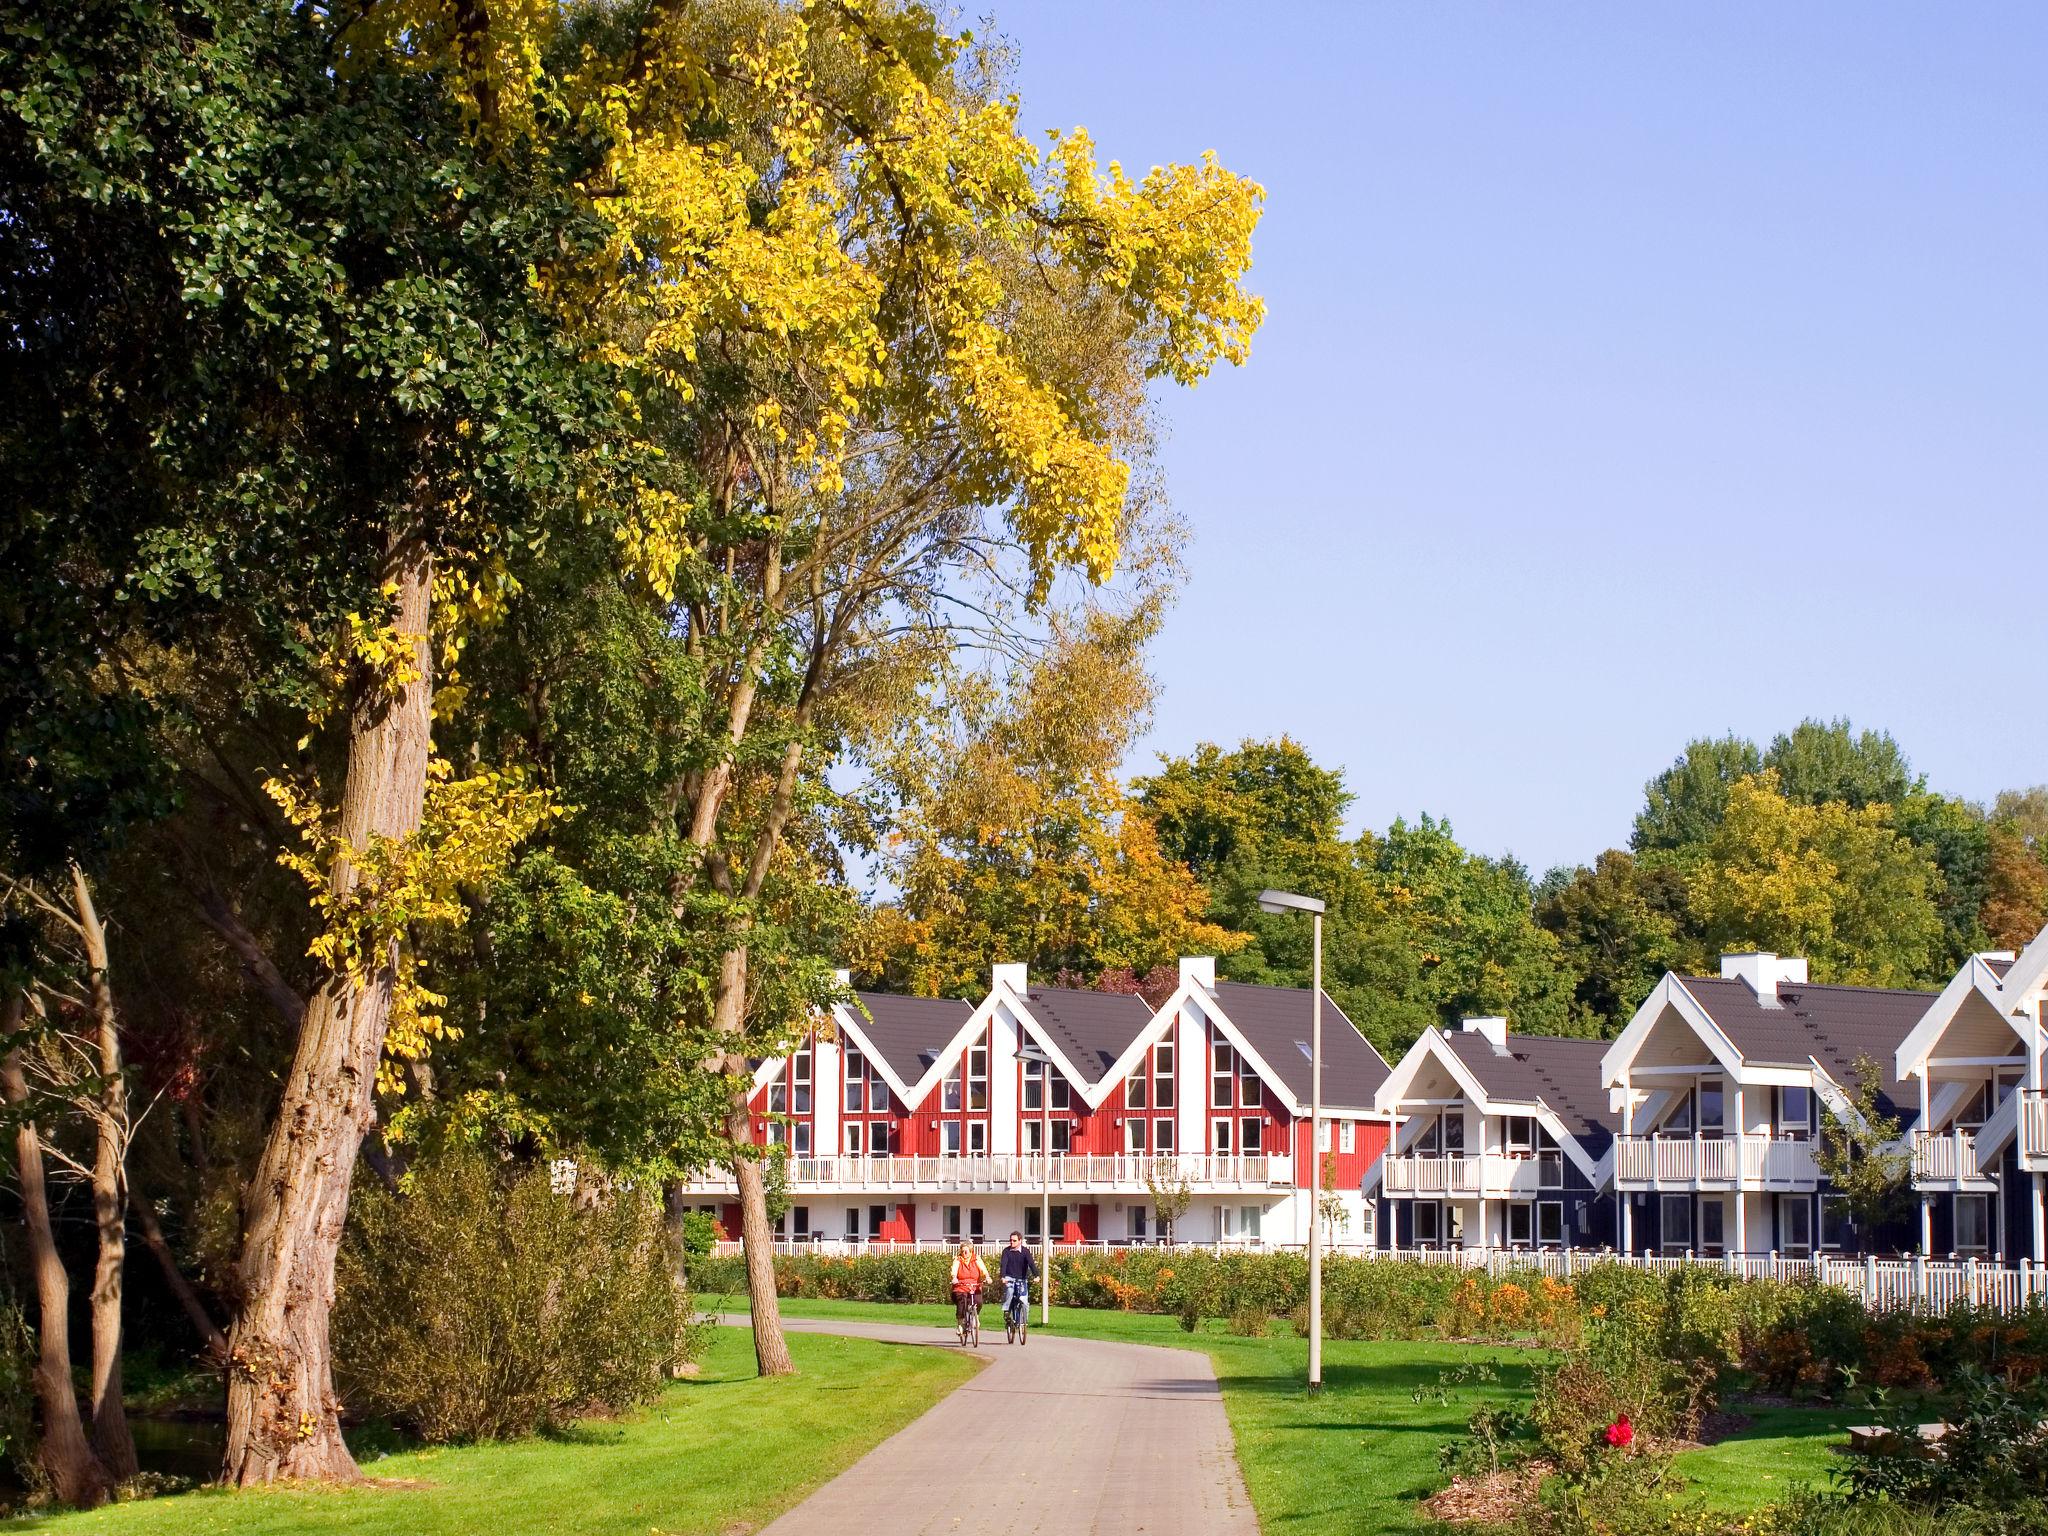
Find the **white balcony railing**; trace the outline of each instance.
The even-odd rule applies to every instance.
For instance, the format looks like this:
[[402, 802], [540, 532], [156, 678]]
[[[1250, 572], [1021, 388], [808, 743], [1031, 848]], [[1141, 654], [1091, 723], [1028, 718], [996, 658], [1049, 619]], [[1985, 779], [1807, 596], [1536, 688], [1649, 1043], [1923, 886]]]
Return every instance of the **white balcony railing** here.
[[1382, 1186], [1387, 1194], [1429, 1197], [1493, 1197], [1530, 1195], [1563, 1187], [1562, 1153], [1547, 1152], [1528, 1156], [1501, 1153], [1436, 1155], [1414, 1154], [1387, 1158]]
[[1819, 1179], [1812, 1142], [1757, 1135], [1712, 1137], [1658, 1137], [1626, 1136], [1617, 1139], [1616, 1178], [1623, 1185], [1687, 1188], [1708, 1186], [1754, 1188], [1812, 1187]]
[[[810, 1192], [819, 1190], [933, 1192], [966, 1191], [1030, 1193], [1049, 1183], [1052, 1190], [1143, 1193], [1153, 1177], [1184, 1180], [1196, 1191], [1236, 1192], [1293, 1185], [1292, 1159], [1284, 1155], [1241, 1155], [1107, 1156], [1022, 1154], [1018, 1155], [910, 1156], [846, 1156], [791, 1158], [788, 1167], [790, 1188]], [[691, 1182], [694, 1188], [725, 1188], [732, 1183], [729, 1175], [717, 1170]]]
[[2040, 1090], [2026, 1090], [2021, 1107], [2019, 1149], [2023, 1165], [2035, 1169], [2048, 1169], [2048, 1094]]
[[1941, 1133], [1918, 1132], [1912, 1137], [1913, 1177], [1916, 1182], [1926, 1184], [1942, 1184], [1976, 1180], [1989, 1177], [1980, 1170], [1975, 1136], [1968, 1130], [1954, 1129]]

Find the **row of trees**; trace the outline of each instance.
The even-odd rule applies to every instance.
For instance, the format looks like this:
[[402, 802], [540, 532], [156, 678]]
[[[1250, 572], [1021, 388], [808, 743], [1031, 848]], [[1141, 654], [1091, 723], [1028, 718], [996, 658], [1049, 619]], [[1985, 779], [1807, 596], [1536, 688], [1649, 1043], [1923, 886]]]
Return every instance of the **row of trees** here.
[[[1078, 130], [1036, 142], [1020, 129], [1006, 51], [898, 0], [646, 0], [542, 8], [483, 0], [176, 0], [145, 6], [0, 0], [0, 562], [0, 809], [7, 1093], [40, 1298], [42, 1463], [61, 1498], [92, 1503], [133, 1466], [117, 1427], [123, 1192], [227, 1379], [227, 1481], [350, 1477], [329, 1342], [337, 1256], [358, 1164], [395, 1187], [420, 1147], [465, 1138], [527, 1160], [570, 1149], [649, 1179], [732, 1160], [748, 1237], [767, 1234], [761, 1167], [744, 1154], [743, 1065], [804, 1027], [860, 914], [839, 861], [877, 842], [911, 722], [974, 684], [966, 656], [1119, 656], [1143, 630], [1175, 538], [1146, 475], [1152, 390], [1243, 359], [1263, 310], [1242, 285], [1263, 194], [1210, 159], [1129, 176]], [[64, 1254], [40, 1215], [50, 1159], [78, 1166], [103, 1220], [91, 1404], [82, 1417], [62, 1354]], [[761, 1369], [787, 1371], [763, 1241], [749, 1244]], [[853, 794], [837, 770], [865, 760], [883, 770]]]
[[[1200, 747], [1122, 789], [1112, 772], [1143, 716], [1143, 675], [1128, 666], [1117, 689], [1034, 673], [1009, 707], [950, 755], [946, 782], [910, 798], [939, 812], [908, 819], [893, 861], [900, 893], [867, 929], [881, 939], [863, 961], [876, 980], [914, 990], [971, 992], [990, 958], [1022, 958], [1100, 985], [1131, 986], [1181, 953], [1216, 951], [1224, 974], [1246, 980], [1305, 985], [1309, 959], [1300, 925], [1261, 916], [1255, 898], [1268, 885], [1315, 891], [1330, 901], [1325, 974], [1334, 997], [1384, 1052], [1398, 1053], [1427, 1028], [1472, 1014], [1503, 1014], [1530, 1033], [1613, 1035], [1668, 969], [1713, 970], [1718, 953], [1756, 946], [1809, 957], [1817, 981], [1938, 988], [1972, 950], [2022, 946], [2048, 924], [2048, 787], [2003, 793], [1987, 808], [1932, 792], [1888, 734], [1807, 720], [1764, 747], [1733, 737], [1697, 741], [1648, 784], [1629, 847], [1535, 878], [1514, 860], [1471, 853], [1430, 815], [1347, 838], [1344, 779], [1289, 740]], [[1058, 737], [1040, 717], [1048, 707], [1087, 724], [1088, 772], [1020, 745]]]

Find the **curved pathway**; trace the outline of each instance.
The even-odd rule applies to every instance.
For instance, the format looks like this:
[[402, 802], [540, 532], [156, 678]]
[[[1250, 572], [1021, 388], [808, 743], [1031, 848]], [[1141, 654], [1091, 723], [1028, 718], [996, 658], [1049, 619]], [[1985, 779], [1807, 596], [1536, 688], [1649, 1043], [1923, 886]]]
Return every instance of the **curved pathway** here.
[[[1019, 1348], [985, 1333], [978, 1353], [991, 1362], [976, 1376], [767, 1528], [767, 1536], [959, 1536], [1146, 1531], [1204, 1536], [1256, 1536], [1258, 1526], [1243, 1484], [1212, 1363], [1204, 1352], [1041, 1335]], [[950, 1328], [785, 1317], [784, 1328], [925, 1345], [951, 1345]], [[745, 1327], [744, 1316], [721, 1320]]]

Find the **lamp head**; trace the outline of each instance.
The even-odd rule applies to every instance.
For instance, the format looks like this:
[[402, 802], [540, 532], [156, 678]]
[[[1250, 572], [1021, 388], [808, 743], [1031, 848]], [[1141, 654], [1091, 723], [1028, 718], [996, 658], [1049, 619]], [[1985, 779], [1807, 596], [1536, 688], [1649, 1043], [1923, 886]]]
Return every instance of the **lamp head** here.
[[1320, 915], [1325, 913], [1326, 905], [1323, 900], [1310, 896], [1279, 890], [1269, 889], [1261, 892], [1257, 902], [1261, 911], [1268, 914], [1282, 914], [1290, 912], [1302, 912]]

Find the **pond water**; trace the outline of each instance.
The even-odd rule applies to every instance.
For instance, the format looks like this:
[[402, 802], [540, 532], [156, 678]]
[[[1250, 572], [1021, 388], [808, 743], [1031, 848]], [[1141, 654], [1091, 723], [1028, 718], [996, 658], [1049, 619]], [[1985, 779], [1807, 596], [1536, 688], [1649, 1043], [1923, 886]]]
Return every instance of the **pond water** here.
[[210, 1480], [218, 1474], [225, 1444], [226, 1423], [219, 1418], [130, 1416], [129, 1423], [141, 1470], [200, 1481]]

